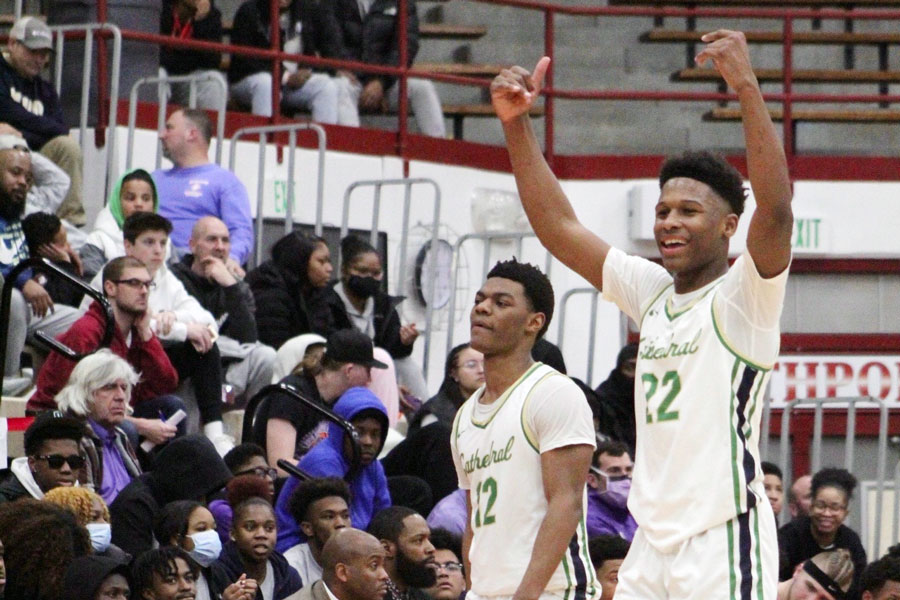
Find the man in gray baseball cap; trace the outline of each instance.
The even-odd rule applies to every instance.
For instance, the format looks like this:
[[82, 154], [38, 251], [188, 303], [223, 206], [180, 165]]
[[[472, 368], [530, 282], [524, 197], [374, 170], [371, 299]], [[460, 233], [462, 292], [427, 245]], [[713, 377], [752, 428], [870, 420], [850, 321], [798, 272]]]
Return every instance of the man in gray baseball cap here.
[[56, 212], [59, 217], [79, 226], [86, 223], [82, 200], [82, 155], [80, 145], [68, 135], [69, 129], [64, 120], [58, 93], [49, 82], [40, 76], [49, 62], [53, 46], [53, 37], [50, 29], [39, 17], [24, 17], [15, 22], [11, 30], [8, 43], [0, 59], [0, 133], [20, 134], [32, 150], [38, 151], [59, 166], [71, 180], [68, 193]]

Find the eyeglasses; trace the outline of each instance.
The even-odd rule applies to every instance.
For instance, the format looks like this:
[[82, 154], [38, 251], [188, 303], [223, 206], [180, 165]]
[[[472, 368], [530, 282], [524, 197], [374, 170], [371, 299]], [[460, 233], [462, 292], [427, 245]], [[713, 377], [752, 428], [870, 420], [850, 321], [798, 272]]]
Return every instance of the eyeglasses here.
[[114, 283], [126, 285], [133, 288], [145, 288], [149, 291], [156, 288], [156, 283], [152, 281], [146, 281], [136, 278], [130, 278], [132, 279], [120, 280], [114, 280]]
[[484, 364], [484, 360], [477, 360], [474, 359], [463, 362], [461, 366], [464, 368], [468, 369], [483, 368]]
[[274, 481], [277, 477], [277, 471], [275, 468], [267, 467], [257, 467], [255, 468], [249, 469], [236, 473], [235, 472], [235, 476], [242, 475], [253, 474], [259, 477], [266, 477]]
[[439, 570], [443, 570], [449, 573], [461, 572], [463, 565], [458, 562], [449, 561], [451, 562], [439, 563], [435, 563], [436, 568]]
[[66, 462], [73, 469], [77, 470], [83, 467], [85, 463], [85, 458], [79, 455], [64, 456], [57, 454], [51, 455], [41, 455], [35, 456], [36, 459], [41, 460], [46, 460], [50, 469], [60, 469]]
[[837, 513], [843, 512], [847, 510], [847, 506], [839, 504], [828, 504], [824, 502], [819, 501], [812, 504], [812, 509], [813, 509], [819, 512], [825, 512], [826, 510]]

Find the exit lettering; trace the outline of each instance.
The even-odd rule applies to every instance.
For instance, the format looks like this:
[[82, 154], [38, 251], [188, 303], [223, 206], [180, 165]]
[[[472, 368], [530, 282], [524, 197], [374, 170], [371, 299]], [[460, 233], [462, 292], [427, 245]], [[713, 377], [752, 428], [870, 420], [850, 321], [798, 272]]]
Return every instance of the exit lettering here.
[[792, 238], [792, 249], [813, 250], [820, 249], [823, 241], [822, 230], [822, 218], [796, 218], [795, 220]]

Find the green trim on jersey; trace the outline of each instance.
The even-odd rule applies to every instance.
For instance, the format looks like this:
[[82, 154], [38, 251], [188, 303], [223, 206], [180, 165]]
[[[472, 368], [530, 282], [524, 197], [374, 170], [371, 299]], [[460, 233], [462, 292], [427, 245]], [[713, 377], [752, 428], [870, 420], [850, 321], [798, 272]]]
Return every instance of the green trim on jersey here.
[[534, 433], [527, 425], [525, 414], [528, 406], [530, 398], [535, 388], [548, 378], [560, 374], [554, 371], [546, 374], [533, 385], [523, 401], [520, 413], [520, 424], [525, 438], [529, 445], [540, 455], [540, 450], [538, 446], [538, 442]]
[[[520, 385], [539, 367], [544, 364], [540, 362], [535, 362], [532, 366], [511, 385], [503, 393], [494, 403], [497, 405], [486, 421], [478, 422], [475, 417], [475, 409], [474, 404], [471, 410], [470, 420], [473, 425], [481, 429], [485, 429], [499, 412], [513, 391]], [[477, 402], [477, 399], [473, 402]]]
[[770, 371], [775, 365], [765, 366], [759, 365], [745, 357], [735, 350], [726, 340], [724, 335], [720, 329], [715, 309], [715, 303], [714, 301], [710, 303], [713, 328], [719, 340], [726, 349], [737, 358], [749, 366], [759, 371], [766, 372]]
[[735, 554], [734, 533], [733, 529], [734, 525], [734, 519], [728, 521], [726, 525], [728, 546], [727, 558], [729, 565], [729, 575], [730, 593], [729, 597], [733, 599], [736, 598], [737, 586], [737, 575], [735, 567]]
[[581, 541], [581, 558], [584, 563], [588, 578], [586, 594], [586, 598], [593, 598], [598, 592], [598, 582], [596, 576], [596, 572], [592, 565], [590, 558], [588, 544], [589, 538], [586, 527], [586, 517], [584, 514], [579, 522], [582, 532]]
[[670, 308], [670, 303], [672, 300], [672, 296], [668, 297], [664, 305], [664, 312], [669, 321], [671, 321], [689, 311], [705, 298], [709, 293], [716, 289], [721, 282], [721, 277], [720, 280], [711, 284], [708, 290], [701, 295], [690, 302], [685, 306], [676, 312]]
[[568, 600], [571, 591], [573, 587], [568, 562], [568, 547], [563, 555], [562, 559], [562, 563], [564, 571], [566, 577], [567, 585], [564, 594], [564, 600]]
[[761, 539], [759, 529], [759, 507], [753, 510], [754, 530], [754, 539], [756, 547], [756, 556], [757, 576], [756, 580], [757, 588], [757, 596], [758, 600], [764, 600], [763, 590], [764, 584], [762, 567], [761, 548]]
[[734, 422], [737, 415], [735, 402], [736, 398], [735, 389], [735, 380], [739, 372], [740, 360], [735, 360], [734, 366], [732, 370], [730, 390], [729, 431], [731, 444], [731, 460], [733, 491], [736, 514], [741, 514], [741, 489], [740, 476], [738, 472], [738, 444], [736, 427]]
[[674, 283], [671, 283], [664, 286], [652, 299], [646, 306], [646, 307], [640, 316], [642, 323], [645, 318], [648, 311], [656, 304], [659, 299], [670, 287], [674, 288]]

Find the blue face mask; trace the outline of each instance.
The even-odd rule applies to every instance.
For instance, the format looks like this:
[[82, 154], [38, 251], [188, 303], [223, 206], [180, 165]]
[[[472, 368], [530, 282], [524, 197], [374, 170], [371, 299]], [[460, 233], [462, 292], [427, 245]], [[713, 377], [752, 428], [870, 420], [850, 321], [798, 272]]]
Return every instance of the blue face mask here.
[[109, 547], [111, 543], [111, 526], [107, 523], [89, 523], [85, 526], [88, 531], [93, 549], [97, 553], [105, 552]]
[[222, 549], [221, 541], [216, 530], [208, 530], [189, 535], [193, 542], [194, 548], [187, 553], [198, 563], [203, 567], [207, 567], [219, 557]]

